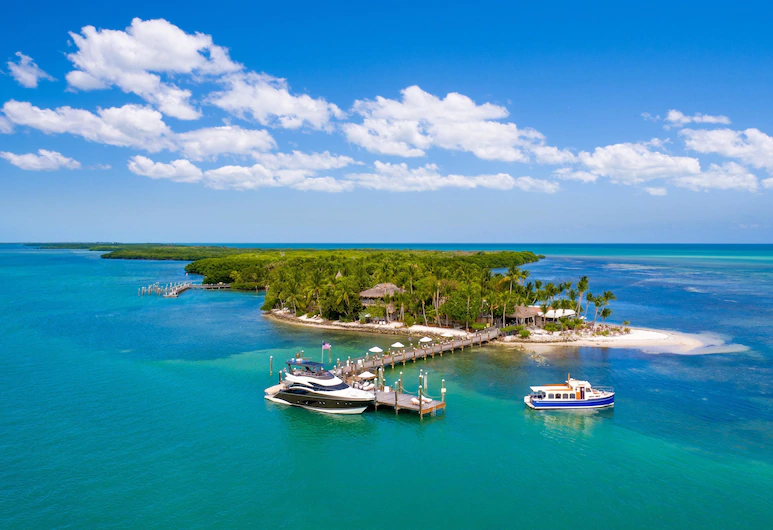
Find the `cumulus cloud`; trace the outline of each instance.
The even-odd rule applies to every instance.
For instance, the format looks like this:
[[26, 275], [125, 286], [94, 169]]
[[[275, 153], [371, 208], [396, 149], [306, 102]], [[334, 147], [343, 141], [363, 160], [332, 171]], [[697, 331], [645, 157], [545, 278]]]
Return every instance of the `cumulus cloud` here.
[[552, 173], [557, 178], [564, 180], [573, 180], [585, 183], [595, 182], [599, 177], [599, 175], [585, 171], [576, 170], [572, 168], [559, 168]]
[[96, 114], [89, 111], [65, 106], [54, 109], [42, 109], [28, 103], [11, 100], [3, 105], [3, 113], [13, 124], [31, 127], [48, 134], [71, 134], [96, 142], [116, 146], [141, 148], [151, 152], [159, 151], [172, 145], [169, 138], [172, 134], [170, 129], [164, 122], [160, 113], [147, 107], [136, 105], [127, 105], [98, 110]]
[[667, 112], [665, 120], [670, 125], [680, 127], [691, 123], [702, 124], [730, 124], [731, 122], [727, 116], [719, 115], [715, 116], [696, 113], [695, 115], [689, 116], [677, 110], [672, 109]]
[[734, 162], [728, 162], [721, 165], [711, 164], [708, 170], [695, 175], [677, 178], [673, 181], [676, 185], [698, 191], [713, 189], [726, 190], [734, 190], [755, 192], [758, 188], [758, 182], [756, 176], [748, 172], [747, 169]]
[[663, 187], [645, 187], [644, 190], [649, 194], [653, 196], [666, 196], [667, 194], [667, 189]]
[[375, 172], [365, 173], [348, 174], [346, 178], [355, 181], [358, 187], [371, 189], [403, 192], [414, 191], [429, 191], [447, 188], [460, 188], [464, 189], [485, 188], [504, 190], [516, 189], [547, 193], [555, 193], [559, 188], [558, 184], [551, 182], [525, 177], [514, 178], [504, 173], [488, 175], [467, 176], [459, 175], [442, 175], [435, 164], [427, 164], [417, 168], [409, 169], [406, 163], [397, 164], [385, 163], [378, 161], [374, 165]]
[[762, 184], [763, 188], [769, 189], [773, 189], [773, 178], [768, 178], [761, 181], [761, 186]]
[[136, 174], [158, 179], [167, 179], [179, 182], [201, 182], [210, 188], [219, 189], [250, 190], [268, 187], [288, 187], [300, 190], [335, 192], [348, 191], [354, 188], [354, 182], [342, 181], [327, 176], [321, 177], [317, 176], [318, 171], [340, 168], [356, 162], [348, 157], [332, 155], [328, 152], [320, 153], [302, 153], [295, 150], [293, 153], [255, 154], [258, 162], [251, 166], [228, 165], [207, 171], [203, 171], [187, 160], [177, 160], [170, 163], [155, 163], [146, 157], [136, 156], [129, 160], [129, 169]]
[[223, 127], [204, 128], [176, 135], [175, 139], [186, 156], [194, 160], [199, 160], [216, 157], [221, 154], [250, 154], [256, 151], [267, 151], [276, 147], [276, 143], [272, 136], [265, 130], [254, 130], [246, 129], [236, 126], [221, 126]]
[[623, 143], [596, 148], [592, 154], [584, 151], [578, 154], [579, 159], [589, 172], [595, 175], [606, 177], [617, 183], [633, 184], [655, 179], [691, 175], [700, 173], [700, 164], [697, 159], [688, 157], [674, 156], [652, 149], [651, 144], [637, 143]]
[[403, 98], [399, 101], [378, 96], [373, 100], [356, 100], [352, 110], [363, 117], [362, 123], [348, 123], [341, 126], [348, 141], [375, 153], [408, 157], [424, 156], [430, 147], [469, 152], [482, 159], [515, 162], [527, 162], [534, 158], [538, 163], [563, 164], [575, 161], [575, 156], [569, 151], [545, 145], [545, 137], [534, 129], [521, 129], [514, 124], [497, 121], [506, 118], [509, 114], [506, 108], [490, 103], [477, 104], [470, 97], [457, 93], [449, 93], [442, 99], [414, 85], [400, 91]]
[[8, 161], [13, 165], [25, 170], [43, 170], [48, 171], [57, 170], [62, 168], [71, 169], [77, 169], [82, 166], [78, 161], [64, 156], [58, 152], [39, 149], [38, 154], [30, 153], [21, 155], [8, 152], [0, 152], [0, 157]]
[[13, 132], [13, 126], [11, 122], [6, 118], [2, 116], [0, 116], [0, 134], [9, 134]]
[[226, 75], [222, 81], [226, 87], [225, 90], [212, 93], [208, 98], [208, 102], [241, 118], [251, 117], [263, 125], [295, 129], [305, 126], [320, 130], [329, 129], [331, 119], [344, 117], [343, 112], [335, 105], [322, 98], [315, 99], [305, 94], [292, 95], [287, 80], [253, 72]]
[[167, 179], [176, 182], [189, 183], [193, 183], [201, 181], [203, 175], [202, 170], [187, 160], [182, 159], [173, 161], [170, 163], [164, 163], [154, 162], [150, 159], [146, 157], [138, 155], [131, 158], [128, 164], [128, 169], [135, 174], [148, 177], [154, 179]]
[[15, 53], [18, 58], [18, 62], [9, 61], [7, 64], [9, 71], [14, 79], [21, 85], [28, 88], [36, 88], [40, 80], [45, 80], [54, 81], [54, 78], [38, 67], [32, 58], [20, 52]]
[[706, 154], [711, 153], [731, 158], [735, 158], [756, 168], [763, 168], [773, 174], [773, 137], [766, 134], [755, 128], [751, 128], [743, 131], [739, 131], [728, 129], [702, 130], [684, 129], [678, 133], [684, 137], [686, 147], [697, 152]]
[[[225, 126], [198, 129], [178, 134], [174, 133], [163, 120], [162, 114], [152, 108], [136, 105], [99, 109], [94, 113], [86, 110], [63, 107], [52, 109], [41, 109], [28, 103], [11, 100], [2, 107], [8, 119], [6, 132], [10, 132], [11, 123], [34, 128], [48, 134], [71, 134], [95, 142], [115, 146], [139, 148], [149, 152], [158, 152], [162, 150], [182, 151], [185, 156], [193, 160], [213, 159], [225, 154], [252, 155], [275, 148], [276, 144], [273, 138], [267, 131], [246, 129], [236, 126]], [[0, 131], [4, 122], [0, 121]]]
[[240, 70], [243, 66], [230, 60], [227, 49], [214, 44], [211, 36], [200, 33], [190, 34], [163, 19], [144, 21], [136, 17], [124, 31], [100, 29], [90, 26], [83, 27], [80, 33], [69, 33], [78, 51], [66, 55], [76, 68], [65, 76], [71, 89], [92, 90], [115, 86], [127, 93], [133, 93], [159, 108], [164, 114], [186, 120], [197, 119], [202, 114], [190, 104], [191, 92], [172, 83], [163, 81], [159, 74], [169, 75], [182, 74], [202, 76], [224, 74]]

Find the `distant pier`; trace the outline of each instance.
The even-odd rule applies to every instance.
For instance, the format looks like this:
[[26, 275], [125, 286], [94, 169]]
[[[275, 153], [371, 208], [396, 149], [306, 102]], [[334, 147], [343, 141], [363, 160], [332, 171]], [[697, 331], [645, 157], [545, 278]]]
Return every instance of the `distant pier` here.
[[138, 296], [154, 295], [161, 296], [165, 298], [177, 298], [183, 292], [189, 289], [218, 290], [231, 289], [231, 284], [222, 283], [214, 284], [206, 284], [187, 282], [188, 281], [165, 284], [161, 284], [157, 283], [142, 287], [138, 289]]

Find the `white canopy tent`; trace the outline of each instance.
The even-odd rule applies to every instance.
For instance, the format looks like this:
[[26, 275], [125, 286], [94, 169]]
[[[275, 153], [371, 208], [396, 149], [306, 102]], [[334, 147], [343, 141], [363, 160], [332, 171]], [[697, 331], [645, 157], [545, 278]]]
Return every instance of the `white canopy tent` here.
[[382, 349], [376, 346], [373, 347], [368, 350], [368, 351], [372, 353], [382, 353], [383, 351]]
[[546, 319], [551, 319], [555, 320], [564, 317], [573, 317], [577, 314], [574, 310], [566, 309], [562, 309], [554, 310], [552, 309], [543, 314]]
[[374, 379], [378, 376], [368, 371], [365, 371], [357, 376], [358, 379], [363, 380], [369, 380]]
[[425, 336], [426, 337], [424, 337], [420, 339], [419, 340], [420, 343], [426, 343], [433, 342], [433, 339], [430, 338]]
[[395, 343], [390, 346], [393, 348], [403, 348], [405, 347], [402, 343], [398, 342]]
[[446, 338], [453, 338], [454, 336], [453, 334], [447, 331], [440, 335], [443, 337]]

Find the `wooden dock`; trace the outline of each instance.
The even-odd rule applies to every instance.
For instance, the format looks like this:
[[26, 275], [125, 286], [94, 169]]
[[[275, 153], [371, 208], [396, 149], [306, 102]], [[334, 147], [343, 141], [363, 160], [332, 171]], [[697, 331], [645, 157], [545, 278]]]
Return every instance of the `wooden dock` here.
[[218, 290], [231, 289], [231, 284], [222, 283], [214, 284], [203, 284], [188, 282], [178, 282], [162, 285], [157, 283], [146, 287], [142, 287], [138, 289], [138, 296], [151, 295], [157, 295], [166, 298], [176, 298], [183, 292], [189, 289]]
[[396, 364], [405, 364], [410, 361], [414, 362], [418, 360], [441, 355], [458, 350], [463, 351], [465, 347], [480, 346], [496, 339], [500, 334], [500, 330], [496, 328], [491, 328], [463, 339], [449, 339], [443, 342], [435, 343], [422, 347], [405, 349], [397, 351], [389, 351], [379, 355], [366, 355], [360, 358], [348, 359], [342, 364], [339, 358], [336, 369], [340, 369], [342, 377], [352, 376], [367, 370], [390, 367], [394, 368]]
[[[394, 408], [396, 415], [401, 410], [406, 410], [417, 413], [422, 417], [427, 414], [434, 416], [439, 412], [445, 411], [446, 404], [444, 400], [438, 400], [434, 399], [430, 402], [421, 401], [415, 396], [411, 394], [392, 391], [376, 391], [375, 396], [375, 408], [383, 407]], [[415, 399], [418, 403], [411, 401]]]

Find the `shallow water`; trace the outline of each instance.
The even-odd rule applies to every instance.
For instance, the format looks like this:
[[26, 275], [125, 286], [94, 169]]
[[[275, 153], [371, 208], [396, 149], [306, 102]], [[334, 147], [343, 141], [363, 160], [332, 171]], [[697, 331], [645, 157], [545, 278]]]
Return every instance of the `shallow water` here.
[[[190, 291], [173, 300], [136, 296], [138, 286], [182, 280], [186, 276], [181, 263], [101, 260], [98, 254], [81, 251], [40, 251], [9, 244], [0, 247], [0, 267], [7, 287], [0, 291], [0, 433], [0, 523], [5, 527], [237, 527], [318, 528], [351, 527], [452, 528], [581, 524], [614, 528], [686, 527], [731, 528], [768, 525], [773, 509], [769, 494], [773, 485], [773, 262], [769, 246], [734, 249], [706, 246], [684, 250], [599, 246], [566, 247], [530, 268], [534, 277], [557, 281], [588, 273], [593, 291], [612, 289], [617, 295], [613, 320], [627, 319], [638, 326], [720, 334], [727, 342], [748, 346], [745, 352], [696, 356], [650, 355], [635, 350], [591, 348], [563, 349], [543, 355], [545, 362], [505, 346], [478, 348], [406, 366], [386, 375], [391, 383], [402, 369], [408, 389], [416, 388], [419, 369], [429, 370], [430, 394], [437, 394], [443, 377], [449, 390], [447, 414], [421, 422], [409, 414], [369, 413], [356, 417], [333, 417], [265, 402], [262, 390], [274, 382], [267, 372], [271, 354], [277, 363], [302, 348], [313, 357], [323, 339], [334, 343], [334, 357], [356, 356], [372, 345], [387, 346], [396, 338], [290, 327], [261, 318], [262, 295]], [[545, 413], [526, 410], [521, 399], [530, 384], [560, 382], [569, 373], [618, 390], [615, 410], [586, 413]]]

